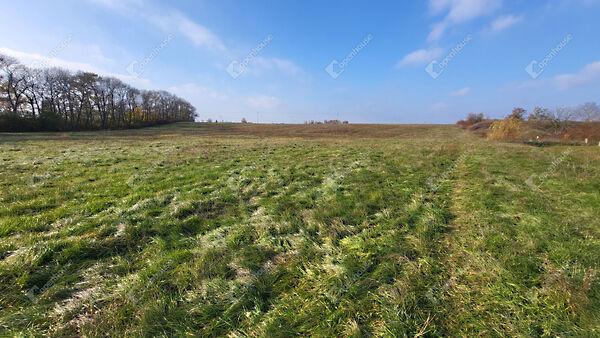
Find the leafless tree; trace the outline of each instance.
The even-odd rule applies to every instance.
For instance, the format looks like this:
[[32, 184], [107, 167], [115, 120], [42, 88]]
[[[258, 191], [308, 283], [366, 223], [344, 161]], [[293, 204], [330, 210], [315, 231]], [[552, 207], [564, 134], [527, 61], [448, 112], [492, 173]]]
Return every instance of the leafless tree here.
[[23, 103], [25, 91], [28, 89], [28, 76], [26, 68], [15, 59], [8, 56], [0, 55], [0, 79], [3, 83], [2, 87], [5, 101], [8, 103], [11, 113], [16, 116], [18, 114], [20, 105]]
[[600, 107], [598, 107], [597, 103], [593, 102], [588, 102], [577, 107], [574, 113], [577, 119], [584, 121], [600, 121]]
[[93, 129], [124, 128], [182, 121], [193, 121], [196, 116], [196, 110], [190, 103], [166, 91], [140, 91], [115, 78], [103, 77], [93, 73], [85, 72], [71, 73], [65, 70], [55, 68], [49, 69], [34, 69], [23, 66], [16, 59], [0, 54], [0, 117], [7, 116], [13, 119], [21, 119], [38, 123], [39, 129], [44, 129], [46, 121], [58, 121], [63, 128], [72, 129]]

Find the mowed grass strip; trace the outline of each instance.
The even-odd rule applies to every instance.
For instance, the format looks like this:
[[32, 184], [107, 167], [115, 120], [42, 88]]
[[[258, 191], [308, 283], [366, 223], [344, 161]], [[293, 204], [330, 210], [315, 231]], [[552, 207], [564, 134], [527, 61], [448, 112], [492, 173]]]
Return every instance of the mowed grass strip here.
[[490, 143], [481, 147], [457, 173], [453, 195], [454, 230], [448, 238], [448, 265], [451, 275], [446, 293], [448, 297], [448, 314], [444, 325], [453, 335], [526, 336], [600, 336], [600, 280], [598, 275], [600, 260], [600, 149], [589, 147], [556, 147], [544, 148]]
[[[0, 135], [0, 330], [7, 334], [85, 335], [90, 336], [116, 335], [288, 336], [293, 335], [344, 336], [377, 335], [583, 335], [597, 329], [598, 299], [598, 224], [599, 196], [598, 149], [576, 147], [559, 166], [551, 163], [567, 149], [541, 148], [485, 142], [449, 126], [297, 126], [183, 124], [123, 132]], [[524, 183], [532, 173], [544, 177], [535, 179], [536, 190]]]

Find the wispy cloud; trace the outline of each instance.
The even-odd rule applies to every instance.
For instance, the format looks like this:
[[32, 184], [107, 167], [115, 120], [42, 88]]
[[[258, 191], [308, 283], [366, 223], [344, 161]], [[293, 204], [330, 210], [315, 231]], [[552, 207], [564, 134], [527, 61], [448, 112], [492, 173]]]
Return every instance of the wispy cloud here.
[[596, 61], [588, 64], [581, 70], [579, 72], [575, 73], [558, 75], [553, 79], [555, 84], [561, 89], [570, 89], [575, 87], [592, 83], [600, 80], [600, 61]]
[[108, 8], [112, 10], [120, 12], [121, 14], [125, 14], [130, 13], [133, 8], [134, 7], [138, 8], [144, 5], [144, 0], [88, 0], [91, 2]]
[[151, 88], [151, 81], [147, 79], [136, 77], [131, 75], [111, 72], [97, 67], [88, 63], [83, 62], [71, 61], [56, 57], [45, 56], [39, 54], [20, 51], [4, 47], [0, 47], [0, 54], [3, 54], [11, 56], [17, 59], [22, 63], [26, 65], [32, 65], [37, 66], [42, 65], [45, 67], [55, 67], [65, 69], [74, 72], [82, 71], [95, 73], [100, 75], [118, 78], [122, 81], [129, 84], [140, 88], [147, 89]]
[[430, 0], [429, 5], [430, 13], [433, 15], [440, 15], [445, 13], [444, 19], [441, 21], [433, 25], [427, 40], [433, 42], [439, 40], [447, 29], [451, 26], [467, 22], [482, 16], [490, 14], [499, 8], [502, 2], [501, 0]]
[[431, 107], [432, 110], [435, 111], [440, 111], [445, 110], [448, 108], [448, 104], [444, 102], [435, 102]]
[[[116, 11], [141, 18], [159, 29], [171, 34], [177, 33], [186, 38], [195, 46], [217, 53], [220, 57], [228, 59], [234, 59], [236, 51], [227, 47], [222, 38], [207, 27], [193, 20], [181, 12], [173, 10], [157, 10], [139, 0], [127, 0], [123, 2], [116, 0], [89, 0], [95, 3], [99, 4]], [[247, 72], [254, 75], [261, 75], [270, 72], [278, 72], [287, 75], [296, 76], [303, 73], [301, 68], [292, 61], [283, 58], [256, 56], [248, 66]]]
[[443, 21], [441, 22], [435, 23], [432, 27], [427, 39], [428, 42], [433, 42], [437, 41], [441, 38], [448, 26], [449, 25], [447, 21]]
[[272, 111], [276, 109], [281, 106], [282, 102], [279, 98], [273, 96], [263, 95], [256, 95], [245, 98], [245, 100], [248, 106], [256, 110], [268, 111]]
[[471, 87], [465, 87], [463, 88], [462, 88], [452, 92], [451, 95], [457, 97], [463, 97], [469, 94], [471, 90]]
[[224, 91], [195, 83], [186, 83], [179, 85], [170, 87], [168, 90], [187, 99], [196, 106], [201, 116], [214, 118], [218, 118], [221, 114], [236, 118], [249, 117], [258, 111], [262, 113], [273, 113], [278, 111], [283, 105], [283, 100], [275, 96], [266, 94], [244, 94], [233, 92]]
[[497, 18], [492, 22], [490, 26], [490, 30], [493, 32], [499, 32], [508, 28], [515, 25], [523, 20], [523, 17], [514, 15], [510, 14], [512, 15], [507, 15], [501, 16]]
[[406, 55], [397, 63], [396, 67], [406, 66], [409, 65], [413, 65], [426, 64], [439, 57], [443, 52], [442, 48], [432, 47], [434, 48], [416, 50]]
[[271, 57], [257, 57], [250, 63], [250, 73], [254, 72], [256, 74], [260, 74], [266, 71], [277, 71], [287, 75], [294, 76], [300, 75], [302, 73], [302, 69], [292, 61], [286, 59]]
[[172, 17], [179, 31], [195, 45], [200, 47], [204, 47], [211, 50], [221, 51], [225, 51], [226, 47], [218, 36], [205, 27], [191, 20], [180, 13], [175, 13]]
[[223, 52], [227, 49], [221, 38], [208, 28], [177, 11], [161, 9], [156, 9], [141, 0], [88, 0], [93, 3], [101, 5], [122, 15], [128, 15], [143, 19], [160, 29], [167, 31], [170, 33], [177, 32], [188, 39], [193, 45], [215, 51]]
[[451, 4], [451, 0], [429, 0], [429, 10], [431, 15], [438, 15], [440, 14], [448, 8]]
[[86, 46], [85, 45], [85, 50], [93, 61], [100, 64], [113, 64], [114, 60], [111, 58], [105, 55], [102, 49], [99, 45], [95, 44], [90, 44]]
[[509, 85], [504, 89], [508, 90], [543, 90], [547, 91], [551, 89], [567, 90], [595, 83], [600, 83], [600, 61], [596, 61], [585, 65], [582, 69], [577, 72], [557, 75], [551, 78], [530, 80], [513, 83]]
[[219, 100], [223, 101], [230, 100], [230, 96], [224, 93], [215, 90], [211, 88], [194, 83], [187, 83], [171, 87], [168, 89], [183, 96], [194, 97], [206, 100], [208, 99], [213, 100]]

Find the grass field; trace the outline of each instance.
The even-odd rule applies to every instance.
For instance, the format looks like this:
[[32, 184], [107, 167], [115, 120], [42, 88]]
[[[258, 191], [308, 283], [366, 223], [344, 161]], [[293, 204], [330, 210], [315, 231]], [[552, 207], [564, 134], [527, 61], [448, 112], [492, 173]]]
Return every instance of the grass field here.
[[406, 126], [330, 125], [302, 126], [220, 124], [182, 124], [130, 131], [41, 134], [0, 134], [0, 335], [105, 336], [308, 336], [600, 336], [600, 146], [540, 147], [486, 141], [453, 126]]

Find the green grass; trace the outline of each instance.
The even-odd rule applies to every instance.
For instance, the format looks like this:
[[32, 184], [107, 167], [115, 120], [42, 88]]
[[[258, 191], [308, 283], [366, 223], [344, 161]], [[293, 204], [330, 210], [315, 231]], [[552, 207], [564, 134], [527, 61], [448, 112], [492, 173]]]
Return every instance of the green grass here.
[[475, 336], [600, 336], [600, 147], [535, 147], [486, 141], [450, 126], [264, 126], [180, 124], [132, 131], [54, 134], [0, 134], [0, 335], [103, 336], [308, 336]]

